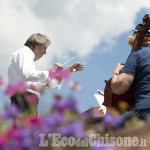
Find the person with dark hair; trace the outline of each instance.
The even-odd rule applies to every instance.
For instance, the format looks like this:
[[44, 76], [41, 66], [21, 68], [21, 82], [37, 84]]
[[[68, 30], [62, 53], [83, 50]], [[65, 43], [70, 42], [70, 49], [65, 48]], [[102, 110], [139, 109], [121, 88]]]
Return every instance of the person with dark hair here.
[[119, 95], [124, 93], [131, 87], [134, 93], [134, 99], [135, 97], [134, 106], [134, 110], [126, 113], [125, 116], [130, 116], [134, 114], [140, 119], [145, 119], [148, 113], [150, 113], [150, 15], [145, 15], [143, 19], [143, 23], [138, 25], [135, 29], [134, 32], [133, 36], [129, 36], [129, 44], [132, 48], [131, 54], [129, 56], [126, 61], [125, 65], [120, 63], [117, 65], [113, 72], [112, 78], [111, 81], [111, 87], [114, 93]]
[[[10, 60], [8, 68], [8, 74], [9, 82], [10, 84], [14, 84], [20, 81], [24, 81], [26, 86], [26, 90], [25, 93], [12, 95], [11, 98], [11, 104], [14, 104], [18, 106], [21, 110], [22, 111], [26, 111], [30, 110], [32, 114], [38, 115], [37, 114], [37, 110], [38, 102], [40, 98], [40, 93], [48, 86], [51, 88], [55, 87], [59, 87], [60, 89], [63, 79], [61, 78], [50, 79], [49, 76], [49, 71], [42, 71], [36, 70], [35, 65], [35, 61], [40, 59], [44, 54], [46, 54], [47, 47], [50, 45], [50, 41], [47, 36], [44, 35], [39, 33], [35, 33], [37, 34], [32, 34], [27, 40], [24, 45], [26, 45], [24, 47], [14, 52], [11, 57]], [[73, 72], [82, 71], [84, 67], [84, 65], [79, 63], [75, 63], [66, 69], [70, 72]], [[63, 69], [63, 66], [59, 63], [55, 63], [53, 66], [53, 70], [56, 71]], [[36, 96], [38, 100], [33, 102], [28, 103], [28, 102], [25, 97], [32, 96]]]

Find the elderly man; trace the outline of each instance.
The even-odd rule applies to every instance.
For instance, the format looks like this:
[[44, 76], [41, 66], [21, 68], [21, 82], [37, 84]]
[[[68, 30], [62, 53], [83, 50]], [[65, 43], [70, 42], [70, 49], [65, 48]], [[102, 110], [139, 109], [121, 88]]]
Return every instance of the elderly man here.
[[[29, 112], [29, 111], [33, 114], [37, 115], [37, 108], [39, 98], [40, 98], [40, 94], [43, 89], [48, 86], [51, 88], [56, 87], [60, 87], [62, 83], [63, 79], [60, 78], [56, 79], [50, 79], [49, 76], [49, 72], [47, 71], [42, 71], [36, 70], [35, 65], [35, 61], [40, 59], [46, 52], [47, 47], [50, 45], [50, 41], [47, 36], [38, 33], [36, 34], [32, 34], [27, 40], [24, 45], [24, 47], [14, 52], [11, 57], [8, 69], [8, 74], [9, 82], [10, 84], [14, 84], [20, 81], [25, 81], [26, 87], [26, 92], [22, 94], [16, 94], [11, 96], [11, 104], [14, 104], [18, 106], [23, 112], [25, 111]], [[74, 63], [74, 64], [67, 68], [70, 72], [82, 71], [84, 67], [83, 64], [78, 63]], [[64, 68], [63, 67], [60, 63], [55, 63], [53, 66], [53, 70], [57, 71]], [[31, 95], [37, 97], [38, 99], [37, 101], [35, 101], [28, 103], [26, 97]]]

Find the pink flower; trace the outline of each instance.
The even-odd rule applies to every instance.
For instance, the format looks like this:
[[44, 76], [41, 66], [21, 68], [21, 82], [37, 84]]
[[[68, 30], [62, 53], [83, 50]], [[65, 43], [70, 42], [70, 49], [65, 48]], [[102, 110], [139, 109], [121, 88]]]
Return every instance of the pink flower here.
[[35, 125], [40, 125], [43, 119], [42, 118], [42, 117], [31, 116], [27, 118], [25, 122], [27, 126], [28, 124], [29, 126], [32, 125], [30, 126]]
[[7, 140], [7, 139], [4, 135], [0, 135], [0, 145], [2, 145], [6, 144]]
[[15, 128], [8, 128], [6, 135], [10, 137], [15, 138], [19, 136], [20, 134], [19, 130]]
[[62, 78], [64, 79], [68, 79], [70, 75], [70, 72], [67, 70], [62, 70], [61, 75]]
[[6, 91], [5, 89], [5, 94], [9, 96], [11, 96], [17, 93], [21, 93], [25, 92], [26, 89], [25, 84], [23, 81], [19, 81], [21, 82], [17, 82], [16, 84], [10, 84], [8, 85]]
[[68, 86], [72, 89], [76, 91], [81, 92], [83, 91], [83, 87], [82, 89], [81, 85], [79, 85], [78, 81], [69, 80], [68, 82]]
[[37, 102], [39, 100], [37, 95], [33, 94], [29, 95], [27, 95], [26, 98], [29, 102]]
[[51, 79], [55, 78], [56, 74], [56, 72], [52, 69], [49, 70], [49, 75]]
[[49, 75], [52, 80], [53, 78], [60, 79], [68, 79], [70, 74], [71, 73], [67, 70], [62, 70], [56, 71], [52, 69], [49, 70]]

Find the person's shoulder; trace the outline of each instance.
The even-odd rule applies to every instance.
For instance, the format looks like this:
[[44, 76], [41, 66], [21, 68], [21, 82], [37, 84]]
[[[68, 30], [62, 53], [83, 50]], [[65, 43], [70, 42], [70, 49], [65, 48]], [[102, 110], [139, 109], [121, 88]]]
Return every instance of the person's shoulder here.
[[25, 46], [21, 48], [16, 50], [17, 51], [13, 52], [11, 57], [16, 59], [25, 58], [33, 58], [34, 56], [34, 54], [29, 47]]
[[13, 54], [21, 53], [23, 51], [24, 47], [23, 48], [19, 48], [12, 53]]
[[13, 52], [11, 57], [18, 58], [18, 57], [22, 57], [24, 55], [25, 51], [25, 47], [21, 47], [23, 48], [20, 48]]
[[149, 55], [150, 51], [150, 44], [146, 44], [144, 45], [140, 48], [139, 48], [137, 52], [141, 53], [145, 53], [143, 54], [148, 53]]
[[29, 50], [29, 48], [25, 46], [21, 48], [16, 50], [16, 51], [11, 54], [14, 54], [15, 55], [27, 53]]
[[144, 50], [150, 50], [150, 44], [147, 44], [143, 45], [139, 48], [138, 47], [137, 51]]
[[141, 47], [136, 49], [131, 52], [134, 53], [143, 53], [143, 52], [148, 50], [149, 52], [150, 50], [150, 45], [148, 44], [146, 44], [142, 46]]
[[146, 56], [150, 56], [150, 45], [148, 44], [142, 46], [141, 47], [136, 49], [132, 52], [132, 56], [135, 57], [137, 57], [142, 58]]

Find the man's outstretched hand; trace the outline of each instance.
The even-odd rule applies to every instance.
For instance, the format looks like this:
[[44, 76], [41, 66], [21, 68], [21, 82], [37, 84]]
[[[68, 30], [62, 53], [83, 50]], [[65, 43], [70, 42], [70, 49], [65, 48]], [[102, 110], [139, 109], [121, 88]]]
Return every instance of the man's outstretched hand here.
[[83, 67], [84, 68], [86, 67], [82, 64], [78, 62], [77, 62], [73, 64], [67, 68], [71, 73], [73, 73], [79, 71], [83, 71]]
[[[63, 70], [63, 65], [59, 63], [55, 63], [53, 66], [52, 70], [55, 72], [59, 71], [58, 72], [58, 74], [56, 73], [58, 75], [54, 77], [58, 80], [58, 83], [61, 83], [63, 80], [65, 78], [60, 75], [59, 76], [59, 72], [61, 74], [63, 71]], [[84, 65], [78, 62], [77, 62], [73, 64], [66, 69], [64, 71], [68, 71], [66, 72], [70, 73], [68, 72], [73, 73], [79, 71], [84, 71], [82, 70], [86, 67]]]
[[62, 64], [59, 63], [55, 63], [53, 66], [53, 70], [55, 71], [59, 71], [63, 69], [63, 68]]

